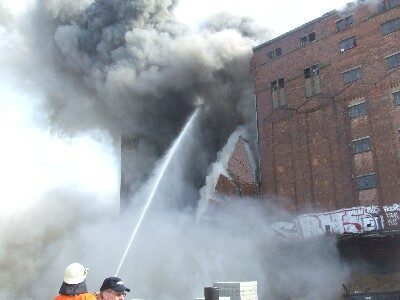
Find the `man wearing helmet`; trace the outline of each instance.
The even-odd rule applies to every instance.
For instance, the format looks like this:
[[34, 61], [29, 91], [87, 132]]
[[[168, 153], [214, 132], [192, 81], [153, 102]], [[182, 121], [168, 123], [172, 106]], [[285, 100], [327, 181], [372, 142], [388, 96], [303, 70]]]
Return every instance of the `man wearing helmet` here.
[[86, 279], [88, 268], [83, 267], [80, 263], [71, 263], [66, 269], [64, 275], [64, 279], [59, 291], [59, 295], [54, 298], [54, 300], [96, 300], [96, 296], [93, 294], [87, 292]]

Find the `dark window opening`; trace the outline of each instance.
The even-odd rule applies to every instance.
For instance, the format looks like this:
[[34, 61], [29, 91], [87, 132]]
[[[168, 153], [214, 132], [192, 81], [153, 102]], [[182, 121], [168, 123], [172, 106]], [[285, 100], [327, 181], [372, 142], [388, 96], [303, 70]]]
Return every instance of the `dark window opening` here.
[[281, 88], [279, 89], [284, 88], [284, 78], [282, 77], [283, 78], [279, 78], [278, 81], [278, 87]]
[[316, 38], [315, 32], [313, 32], [308, 35], [309, 42], [311, 42], [315, 40]]
[[268, 55], [269, 59], [273, 59], [280, 56], [282, 53], [281, 49], [280, 47], [276, 49], [269, 52]]
[[348, 108], [348, 114], [351, 120], [352, 119], [357, 118], [367, 114], [367, 107], [365, 102], [363, 102], [349, 107]]
[[270, 51], [268, 54], [268, 57], [271, 59], [275, 58], [275, 52], [274, 51]]
[[287, 104], [285, 95], [285, 91], [284, 87], [285, 85], [283, 76], [277, 80], [271, 82], [272, 103], [273, 110], [279, 107], [284, 106]]
[[311, 42], [315, 41], [316, 37], [316, 36], [315, 32], [312, 32], [308, 34], [307, 35], [300, 38], [300, 42], [302, 46], [303, 46]]
[[353, 148], [353, 153], [356, 154], [358, 153], [370, 151], [372, 146], [371, 144], [371, 140], [368, 136], [367, 138], [359, 139], [360, 140], [355, 140], [352, 142]]
[[384, 0], [386, 9], [389, 9], [387, 10], [391, 9], [400, 5], [400, 0]]
[[361, 79], [361, 68], [360, 67], [344, 72], [343, 75], [343, 79], [344, 83], [348, 83]]
[[394, 105], [396, 106], [400, 106], [400, 91], [396, 92], [393, 94], [394, 100]]
[[386, 61], [389, 68], [390, 69], [398, 67], [400, 64], [400, 53], [398, 53], [393, 55], [392, 55], [386, 58]]
[[311, 75], [310, 68], [306, 68], [305, 70], [304, 68], [304, 76], [306, 79], [311, 77]]
[[357, 179], [358, 183], [358, 189], [359, 191], [364, 190], [375, 188], [377, 187], [377, 178], [375, 173], [371, 174], [370, 174], [358, 177]]
[[306, 97], [310, 97], [321, 92], [320, 86], [319, 67], [317, 64], [310, 67], [303, 69], [305, 79]]
[[355, 38], [354, 36], [347, 39], [340, 41], [339, 44], [340, 51], [343, 52], [352, 48], [356, 47], [356, 36]]
[[347, 17], [340, 20], [336, 21], [336, 27], [338, 31], [341, 31], [349, 27], [354, 23], [354, 19], [353, 15], [349, 15], [351, 16], [347, 16]]
[[276, 79], [275, 81], [271, 82], [271, 89], [272, 91], [276, 91], [277, 89], [277, 84]]
[[400, 18], [396, 18], [398, 19], [391, 20], [381, 25], [381, 33], [384, 35], [394, 32], [400, 29]]

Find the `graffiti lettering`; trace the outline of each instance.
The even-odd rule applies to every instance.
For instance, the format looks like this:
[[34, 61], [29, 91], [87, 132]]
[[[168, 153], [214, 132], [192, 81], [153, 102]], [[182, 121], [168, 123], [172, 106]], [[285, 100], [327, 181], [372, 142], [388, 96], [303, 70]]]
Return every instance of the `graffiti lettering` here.
[[335, 211], [316, 214], [310, 214], [300, 215], [291, 222], [275, 222], [271, 224], [271, 228], [275, 231], [278, 236], [291, 237], [308, 238], [329, 233], [341, 234], [352, 233], [357, 234], [385, 229], [383, 220], [385, 215], [387, 222], [387, 226], [392, 227], [400, 227], [400, 204], [394, 204], [389, 206], [384, 206], [382, 213], [379, 207], [375, 205], [369, 206], [364, 206], [342, 209]]

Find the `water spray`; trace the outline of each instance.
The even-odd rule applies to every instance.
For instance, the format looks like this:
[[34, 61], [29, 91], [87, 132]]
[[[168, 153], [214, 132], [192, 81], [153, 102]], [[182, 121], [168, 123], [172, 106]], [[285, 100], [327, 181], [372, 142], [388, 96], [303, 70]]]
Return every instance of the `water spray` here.
[[155, 182], [147, 200], [137, 223], [132, 233], [131, 237], [123, 255], [116, 272], [114, 276], [117, 276], [123, 264], [127, 254], [129, 250], [135, 239], [135, 237], [141, 225], [145, 215], [150, 206], [159, 185], [174, 153], [178, 147], [185, 136], [187, 132], [191, 127], [199, 112], [200, 108], [198, 106], [187, 122], [185, 126], [178, 137], [174, 142], [171, 147], [166, 154], [162, 161], [162, 163], [159, 168], [155, 173], [156, 175]]

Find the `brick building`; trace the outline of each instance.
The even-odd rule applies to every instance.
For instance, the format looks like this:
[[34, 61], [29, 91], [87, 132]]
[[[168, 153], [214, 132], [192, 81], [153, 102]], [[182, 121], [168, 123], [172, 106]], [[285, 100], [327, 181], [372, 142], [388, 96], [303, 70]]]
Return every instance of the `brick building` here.
[[[220, 174], [215, 186], [215, 193], [236, 196], [256, 196], [260, 193], [275, 204], [291, 213], [291, 217], [270, 224], [277, 236], [304, 239], [297, 247], [321, 240], [309, 238], [325, 235], [334, 239], [341, 258], [350, 267], [351, 274], [344, 284], [344, 299], [399, 299], [400, 295], [400, 73], [400, 0], [360, 1], [349, 5], [342, 11], [332, 11], [289, 32], [254, 48], [251, 66], [256, 99], [259, 154], [259, 186], [255, 174], [243, 149], [244, 139], [239, 139], [226, 167], [228, 176]], [[222, 207], [223, 203], [210, 198], [211, 210]], [[247, 189], [239, 188], [246, 183], [251, 185], [250, 193], [243, 194]], [[290, 299], [288, 295], [283, 294], [281, 299]]]
[[[383, 0], [378, 1], [360, 1], [349, 5], [342, 11], [332, 11], [295, 29], [254, 48], [251, 69], [255, 88], [260, 159], [259, 164], [262, 195], [269, 196], [279, 206], [291, 212], [295, 220], [285, 220], [271, 225], [280, 236], [298, 236], [305, 238], [331, 233], [339, 234], [338, 246], [343, 259], [353, 261], [358, 260], [370, 262], [370, 270], [355, 270], [348, 284], [359, 291], [400, 289], [399, 277], [400, 181], [400, 0]], [[389, 272], [387, 266], [393, 267]]]
[[349, 5], [342, 12], [332, 11], [281, 36], [255, 47], [251, 65], [251, 73], [254, 79], [258, 121], [261, 185], [263, 195], [277, 195], [277, 203], [294, 214], [336, 213], [345, 208], [356, 208], [364, 214], [370, 214], [374, 224], [350, 220], [340, 228], [333, 224], [323, 227], [321, 231], [328, 229], [335, 232], [358, 232], [373, 229], [398, 229], [400, 194], [400, 33], [400, 0], [383, 1], [360, 1], [356, 4]]

